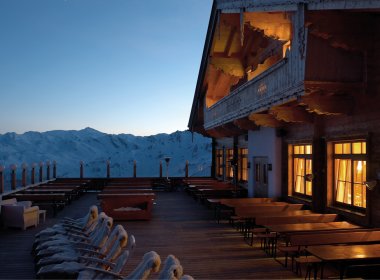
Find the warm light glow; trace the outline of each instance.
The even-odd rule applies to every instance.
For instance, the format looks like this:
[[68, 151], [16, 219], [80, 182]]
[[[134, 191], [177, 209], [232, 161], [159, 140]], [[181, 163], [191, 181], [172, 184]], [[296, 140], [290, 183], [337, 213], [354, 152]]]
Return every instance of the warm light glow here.
[[360, 173], [361, 173], [363, 168], [362, 163], [362, 161], [359, 161], [357, 165], [357, 172]]
[[290, 51], [291, 47], [291, 42], [290, 40], [286, 42], [283, 46], [283, 57], [287, 56], [286, 55], [286, 52], [289, 51]]

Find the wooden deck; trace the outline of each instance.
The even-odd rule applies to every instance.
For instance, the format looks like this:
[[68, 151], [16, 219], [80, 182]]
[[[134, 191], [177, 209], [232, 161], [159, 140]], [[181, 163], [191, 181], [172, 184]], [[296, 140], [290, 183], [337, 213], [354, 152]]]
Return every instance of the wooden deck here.
[[[298, 278], [295, 274], [267, 255], [259, 247], [252, 247], [245, 243], [241, 235], [227, 223], [217, 224], [213, 219], [213, 212], [195, 201], [182, 191], [157, 193], [157, 197], [154, 207], [152, 221], [134, 221], [121, 223], [128, 232], [136, 237], [136, 248], [128, 264], [123, 273], [128, 274], [137, 264], [145, 253], [152, 250], [156, 251], [161, 257], [163, 262], [168, 254], [173, 254], [179, 258], [184, 268], [184, 272], [192, 276], [196, 279], [270, 279], [281, 279]], [[78, 200], [67, 206], [54, 217], [49, 212], [46, 223], [34, 228], [30, 228], [25, 231], [14, 229], [0, 229], [0, 279], [31, 279], [35, 278], [33, 259], [30, 253], [32, 243], [34, 239], [34, 234], [46, 227], [52, 225], [64, 216], [79, 217], [84, 215], [91, 204], [98, 204], [95, 193], [87, 193]], [[152, 275], [152, 280], [158, 275]]]

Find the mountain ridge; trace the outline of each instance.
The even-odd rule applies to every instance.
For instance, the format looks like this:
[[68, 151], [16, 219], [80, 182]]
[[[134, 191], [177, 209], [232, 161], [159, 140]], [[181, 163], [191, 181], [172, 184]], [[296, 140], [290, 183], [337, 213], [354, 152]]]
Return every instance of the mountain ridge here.
[[[85, 161], [85, 177], [106, 177], [106, 161], [111, 160], [111, 177], [131, 177], [133, 173], [133, 161], [137, 162], [137, 177], [155, 177], [159, 175], [159, 162], [162, 161], [163, 173], [166, 174], [166, 165], [163, 157], [171, 157], [169, 165], [169, 176], [184, 176], [185, 162], [189, 160], [189, 175], [198, 176], [209, 176], [211, 163], [211, 140], [198, 134], [187, 131], [177, 131], [169, 134], [163, 133], [146, 136], [135, 136], [131, 134], [107, 134], [89, 127], [79, 130], [55, 130], [43, 132], [30, 131], [20, 134], [10, 132], [0, 135], [0, 164], [9, 170], [12, 163], [21, 166], [24, 162], [30, 166], [32, 163], [57, 161], [57, 177], [79, 177], [79, 161]], [[19, 177], [21, 171], [17, 171]]]

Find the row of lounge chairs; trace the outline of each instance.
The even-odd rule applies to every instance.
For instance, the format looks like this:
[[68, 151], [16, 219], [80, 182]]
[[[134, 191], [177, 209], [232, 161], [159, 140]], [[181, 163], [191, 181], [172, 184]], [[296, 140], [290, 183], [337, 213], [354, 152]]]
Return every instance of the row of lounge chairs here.
[[[43, 279], [148, 279], [151, 273], [159, 272], [161, 264], [161, 258], [154, 250], [146, 253], [141, 261], [133, 271], [127, 276], [121, 274], [128, 261], [131, 257], [136, 244], [134, 235], [129, 235], [122, 225], [117, 225], [113, 228], [113, 219], [103, 212], [99, 213], [97, 206], [91, 206], [89, 212], [83, 217], [78, 219], [64, 218], [58, 223], [51, 227], [41, 231], [35, 236], [32, 252], [34, 254], [37, 278]], [[159, 274], [158, 279], [193, 279], [188, 275], [183, 275], [183, 269], [178, 259], [174, 255], [169, 255], [166, 259], [162, 269]]]

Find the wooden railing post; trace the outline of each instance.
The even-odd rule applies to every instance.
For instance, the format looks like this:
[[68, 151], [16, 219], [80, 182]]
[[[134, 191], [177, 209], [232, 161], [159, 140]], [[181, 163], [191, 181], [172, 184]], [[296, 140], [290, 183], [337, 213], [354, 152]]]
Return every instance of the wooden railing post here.
[[82, 161], [80, 161], [80, 179], [83, 179], [84, 177], [84, 162]]
[[106, 163], [106, 168], [107, 178], [110, 178], [110, 160], [107, 160]]
[[188, 178], [189, 172], [189, 164], [188, 160], [186, 160], [185, 171], [185, 178]]
[[39, 164], [39, 182], [42, 182], [43, 180], [43, 167], [44, 163], [41, 161]]
[[134, 160], [133, 167], [133, 177], [136, 178], [137, 176], [137, 171], [136, 160]]
[[46, 161], [46, 179], [49, 180], [50, 180], [50, 161]]
[[5, 168], [4, 166], [0, 165], [0, 193], [4, 193], [4, 172]]
[[28, 164], [24, 163], [22, 165], [22, 185], [24, 188], [27, 184], [27, 165]]
[[36, 163], [32, 163], [31, 168], [31, 184], [35, 184], [35, 171]]
[[56, 170], [57, 172], [56, 167], [56, 162], [54, 159], [53, 164], [53, 178], [57, 178], [57, 177]]
[[11, 188], [12, 190], [16, 190], [16, 173], [17, 165], [15, 164], [13, 164], [9, 167], [11, 167]]
[[162, 162], [160, 159], [159, 166], [159, 177], [162, 178]]

